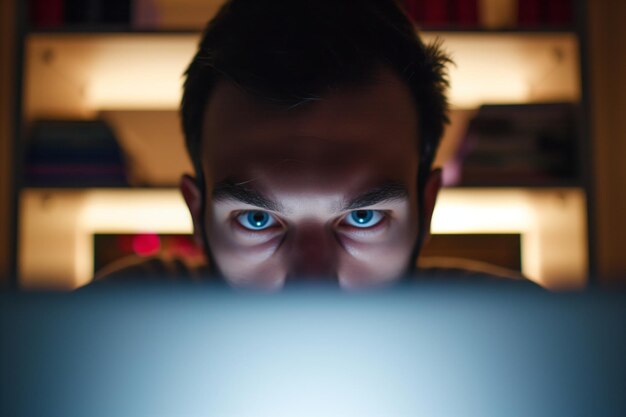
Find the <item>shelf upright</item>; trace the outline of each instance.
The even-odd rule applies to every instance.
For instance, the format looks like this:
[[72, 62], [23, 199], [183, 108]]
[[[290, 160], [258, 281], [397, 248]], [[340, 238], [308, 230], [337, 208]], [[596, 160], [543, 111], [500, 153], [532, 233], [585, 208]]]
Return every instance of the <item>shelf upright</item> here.
[[596, 238], [594, 231], [596, 230], [596, 215], [594, 198], [595, 194], [595, 188], [593, 178], [593, 159], [591, 141], [591, 112], [589, 75], [590, 64], [588, 59], [589, 55], [588, 22], [587, 23], [588, 9], [587, 0], [575, 0], [575, 13], [576, 31], [579, 44], [579, 59], [581, 94], [581, 117], [579, 133], [578, 153], [579, 167], [581, 171], [583, 188], [586, 194], [587, 209], [588, 247], [588, 287], [597, 284], [597, 269]]
[[[26, 67], [27, 63], [25, 59], [30, 35], [53, 38], [66, 36], [80, 38], [84, 35], [157, 36], [180, 35], [197, 35], [199, 31], [182, 28], [165, 30], [136, 30], [126, 26], [82, 26], [45, 30], [29, 30], [27, 23], [28, 9], [25, 1], [16, 1], [16, 42], [15, 55], [16, 77], [14, 102], [15, 118], [13, 137], [13, 196], [11, 204], [11, 213], [15, 221], [11, 223], [11, 240], [14, 250], [11, 266], [11, 286], [18, 289], [20, 282], [19, 260], [20, 256], [20, 198], [22, 191], [27, 188], [23, 180], [26, 134], [25, 81]], [[580, 174], [576, 184], [552, 184], [552, 186], [572, 186], [582, 190], [586, 198], [587, 218], [589, 272], [595, 272], [595, 257], [592, 232], [594, 223], [592, 197], [590, 142], [588, 90], [588, 68], [585, 60], [588, 54], [587, 47], [585, 13], [587, 5], [585, 0], [573, 0], [576, 6], [575, 25], [566, 27], [529, 29], [521, 28], [499, 30], [439, 28], [435, 32], [449, 32], [453, 35], [462, 34], [494, 36], [525, 35], [553, 35], [566, 34], [577, 38], [580, 77], [577, 81], [581, 88], [580, 105], [582, 115], [577, 137], [578, 145], [578, 163], [577, 170]], [[425, 30], [426, 35], [435, 31]]]
[[12, 150], [13, 154], [12, 175], [13, 186], [10, 213], [12, 219], [10, 232], [13, 251], [10, 269], [10, 287], [14, 290], [19, 289], [19, 273], [18, 262], [20, 255], [20, 245], [19, 226], [20, 220], [19, 205], [20, 195], [23, 184], [24, 147], [25, 147], [23, 108], [24, 74], [25, 64], [24, 59], [25, 55], [27, 28], [27, 1], [15, 1], [15, 20], [16, 30], [15, 39], [16, 43], [14, 60], [15, 68], [14, 74], [15, 80], [13, 104], [14, 116]]

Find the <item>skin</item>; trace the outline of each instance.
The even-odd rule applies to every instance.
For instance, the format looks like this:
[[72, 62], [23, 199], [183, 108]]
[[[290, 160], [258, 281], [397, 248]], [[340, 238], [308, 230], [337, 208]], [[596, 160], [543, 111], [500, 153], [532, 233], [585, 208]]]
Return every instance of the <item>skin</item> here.
[[411, 258], [418, 234], [418, 216], [424, 216], [428, 235], [432, 213], [441, 182], [439, 169], [432, 172], [426, 186], [424, 213], [417, 213], [418, 119], [413, 99], [407, 87], [391, 70], [381, 69], [373, 83], [357, 88], [335, 89], [320, 100], [288, 108], [252, 96], [227, 81], [219, 82], [208, 102], [204, 115], [202, 161], [206, 187], [206, 212], [201, 214], [202, 194], [194, 178], [185, 175], [181, 182], [181, 190], [193, 218], [195, 239], [201, 244], [205, 233], [215, 265], [230, 285], [237, 288], [276, 290], [293, 281], [324, 278], [335, 281], [343, 288], [352, 290], [382, 286], [396, 281], [415, 260]]

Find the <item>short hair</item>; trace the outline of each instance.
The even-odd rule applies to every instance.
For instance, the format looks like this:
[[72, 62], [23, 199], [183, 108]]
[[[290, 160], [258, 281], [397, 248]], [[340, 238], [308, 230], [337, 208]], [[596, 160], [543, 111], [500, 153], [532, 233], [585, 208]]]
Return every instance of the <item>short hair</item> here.
[[[249, 93], [289, 106], [323, 98], [324, 94], [340, 87], [367, 85], [381, 66], [390, 68], [405, 82], [411, 93], [417, 110], [418, 129], [416, 143], [419, 161], [417, 179], [418, 232], [412, 254], [414, 261], [419, 255], [426, 230], [426, 220], [423, 214], [425, 185], [447, 120], [448, 104], [446, 94], [448, 83], [447, 65], [451, 61], [437, 42], [426, 46], [417, 34], [416, 28], [395, 0], [228, 0], [209, 23], [203, 33], [197, 52], [187, 70], [181, 106], [181, 116], [187, 149], [193, 164], [201, 194], [201, 213], [203, 217], [207, 201], [201, 161], [203, 122], [207, 102], [218, 80], [226, 79]], [[202, 235], [208, 259], [213, 258], [204, 229]], [[214, 273], [219, 276], [216, 264], [210, 261]], [[416, 262], [411, 262], [410, 271], [414, 270]]]
[[395, 0], [229, 0], [219, 11], [204, 30], [198, 49], [186, 72], [181, 109], [181, 116], [187, 150], [199, 178], [202, 174], [201, 157], [203, 119], [208, 99], [218, 80], [226, 79], [250, 93], [287, 106], [318, 99], [334, 88], [351, 85], [366, 85], [381, 65], [391, 69], [404, 81], [411, 91], [418, 113], [418, 136], [416, 140], [420, 161], [420, 171], [429, 173], [445, 126], [448, 122], [446, 93], [448, 82], [446, 66], [450, 61], [437, 42], [426, 46], [418, 35], [415, 27]]

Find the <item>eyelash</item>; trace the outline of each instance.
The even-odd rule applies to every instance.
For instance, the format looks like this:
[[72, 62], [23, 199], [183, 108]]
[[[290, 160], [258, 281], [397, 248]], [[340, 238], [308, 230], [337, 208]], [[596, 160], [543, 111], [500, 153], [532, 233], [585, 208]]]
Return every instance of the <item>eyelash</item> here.
[[[357, 234], [368, 234], [372, 232], [377, 231], [388, 222], [390, 215], [388, 211], [380, 210], [363, 210], [354, 210], [349, 212], [343, 216], [336, 222], [336, 226]], [[276, 227], [284, 228], [284, 223], [274, 215], [266, 211], [260, 210], [246, 210], [233, 213], [232, 218], [232, 222], [242, 231], [255, 235], [259, 235], [271, 231], [275, 231]], [[263, 229], [255, 229], [244, 226], [239, 219], [252, 213], [264, 213], [268, 215], [274, 223], [268, 227]], [[380, 216], [380, 218], [373, 226], [360, 227], [350, 224], [347, 217], [359, 211], [372, 211], [376, 215]]]
[[382, 229], [387, 226], [390, 218], [390, 212], [382, 210], [372, 210], [381, 216], [380, 220], [372, 226], [368, 227], [360, 227], [354, 226], [346, 222], [347, 217], [353, 212], [348, 213], [340, 219], [338, 223], [338, 227], [354, 236], [361, 236], [366, 237], [378, 232]]
[[[264, 233], [267, 233], [271, 231], [274, 231], [278, 228], [284, 228], [283, 222], [275, 216], [269, 212], [262, 210], [246, 210], [242, 211], [234, 212], [231, 217], [231, 221], [239, 230], [250, 234], [254, 236], [258, 236]], [[252, 213], [263, 213], [267, 214], [274, 223], [268, 227], [261, 229], [254, 229], [244, 226], [239, 219]]]

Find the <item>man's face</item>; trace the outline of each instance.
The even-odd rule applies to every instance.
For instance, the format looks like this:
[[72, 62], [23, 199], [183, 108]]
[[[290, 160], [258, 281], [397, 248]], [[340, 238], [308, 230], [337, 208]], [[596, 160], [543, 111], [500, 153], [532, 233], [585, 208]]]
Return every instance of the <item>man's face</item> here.
[[376, 82], [363, 87], [339, 89], [319, 100], [288, 108], [251, 96], [227, 81], [218, 83], [207, 105], [204, 118], [202, 157], [206, 187], [205, 213], [199, 213], [201, 195], [188, 177], [182, 181], [183, 193], [192, 213], [197, 237], [205, 232], [213, 261], [228, 283], [235, 287], [250, 287], [260, 289], [278, 289], [291, 280], [325, 277], [335, 280], [344, 288], [353, 289], [386, 284], [395, 280], [408, 270], [418, 233], [418, 215], [430, 217], [439, 181], [428, 187], [425, 213], [417, 213], [418, 122], [415, 107], [408, 89], [391, 71], [381, 70]]

